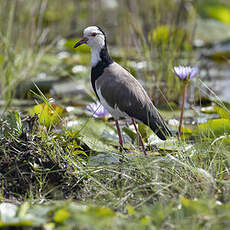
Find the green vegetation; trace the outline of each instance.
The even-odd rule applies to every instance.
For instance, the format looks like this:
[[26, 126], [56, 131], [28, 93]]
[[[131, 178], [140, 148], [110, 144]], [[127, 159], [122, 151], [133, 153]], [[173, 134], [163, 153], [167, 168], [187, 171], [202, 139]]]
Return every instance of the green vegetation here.
[[[153, 1], [145, 0], [105, 1], [47, 0], [15, 1], [0, 0], [0, 104], [0, 227], [7, 229], [85, 229], [223, 229], [230, 229], [230, 116], [229, 93], [223, 95], [225, 82], [215, 94], [212, 86], [219, 83], [224, 78], [220, 71], [213, 77], [214, 70], [229, 71], [229, 56], [225, 45], [230, 43], [228, 39], [207, 34], [208, 30], [198, 27], [209, 21], [229, 26], [229, 1], [181, 1], [171, 0]], [[93, 118], [85, 106], [96, 99], [91, 89], [89, 64], [90, 60], [89, 48], [83, 45], [76, 51], [72, 47], [81, 35], [82, 29], [91, 24], [101, 25], [107, 33], [110, 52], [115, 60], [127, 68], [140, 81], [170, 124], [175, 136], [164, 142], [158, 140], [148, 127], [138, 123], [138, 128], [144, 139], [148, 155], [143, 155], [132, 125], [122, 120], [121, 125], [125, 142], [125, 153], [121, 155], [119, 151], [119, 142], [112, 118]], [[185, 65], [198, 66], [200, 70], [199, 76], [191, 81], [188, 90], [181, 140], [176, 139], [180, 109], [181, 89], [182, 84], [172, 71], [175, 65]], [[220, 54], [217, 65], [213, 57]], [[224, 49], [217, 50], [216, 45], [223, 45]], [[199, 36], [203, 29], [205, 36]], [[100, 7], [95, 11], [96, 3]], [[212, 32], [216, 28], [212, 23]]]

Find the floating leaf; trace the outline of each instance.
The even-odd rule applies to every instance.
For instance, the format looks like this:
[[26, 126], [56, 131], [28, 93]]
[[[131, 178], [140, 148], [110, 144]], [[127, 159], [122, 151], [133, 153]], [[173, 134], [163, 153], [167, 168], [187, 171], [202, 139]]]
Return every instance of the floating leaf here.
[[226, 109], [218, 106], [214, 106], [214, 110], [217, 114], [218, 112], [218, 114], [221, 118], [230, 119], [230, 112]]
[[134, 131], [127, 127], [123, 127], [122, 130], [124, 132], [133, 140], [135, 140], [137, 137], [137, 135]]
[[142, 123], [138, 122], [138, 129], [144, 141], [147, 142], [148, 139], [152, 133], [152, 130], [147, 126]]
[[39, 121], [40, 123], [44, 125], [48, 128], [52, 125], [56, 125], [61, 119], [63, 117], [66, 115], [66, 111], [64, 107], [54, 105], [44, 104], [41, 104], [34, 106], [30, 113], [33, 117], [36, 113], [38, 115]]
[[68, 128], [79, 131], [79, 139], [84, 143], [91, 149], [95, 151], [101, 152], [110, 151], [116, 151], [116, 149], [112, 145], [119, 146], [117, 134], [113, 128], [103, 121], [101, 120], [86, 118], [79, 118], [75, 121], [72, 121], [67, 124]]
[[208, 6], [206, 7], [206, 11], [209, 16], [214, 18], [218, 20], [227, 24], [230, 24], [230, 7], [223, 5], [211, 5], [213, 6]]
[[216, 113], [215, 108], [214, 110], [214, 106], [208, 106], [206, 107], [202, 107], [201, 110], [202, 113], [211, 114]]
[[[221, 49], [222, 45], [220, 45], [221, 43], [229, 39], [229, 33], [230, 29], [229, 25], [228, 25], [216, 20], [209, 20], [205, 19], [197, 18], [197, 26], [195, 34], [195, 45], [200, 46], [211, 44], [218, 44], [219, 49]], [[208, 49], [207, 55], [206, 53], [205, 55], [206, 51], [204, 52], [205, 56], [212, 56], [213, 53], [216, 53], [216, 49], [212, 50]], [[223, 55], [222, 57], [222, 61], [224, 61], [227, 59], [223, 59]], [[224, 55], [225, 57], [226, 53], [226, 51]], [[221, 50], [225, 50], [227, 49], [223, 49]]]
[[68, 210], [67, 210], [64, 208], [59, 210], [54, 214], [54, 221], [58, 223], [62, 223], [66, 221], [71, 215]]
[[185, 127], [183, 129], [182, 127], [181, 135], [181, 139], [184, 140], [188, 139], [192, 134], [193, 130], [189, 128]]
[[99, 207], [90, 207], [87, 209], [87, 213], [92, 214], [94, 216], [106, 218], [104, 217], [111, 217], [115, 216], [115, 213], [109, 208], [105, 207], [101, 207], [97, 206]]
[[223, 119], [216, 119], [210, 120], [202, 124], [197, 126], [193, 131], [193, 135], [197, 136], [198, 135], [199, 135], [212, 138], [218, 136], [224, 135], [226, 134], [230, 134], [230, 119], [225, 119], [221, 118]]

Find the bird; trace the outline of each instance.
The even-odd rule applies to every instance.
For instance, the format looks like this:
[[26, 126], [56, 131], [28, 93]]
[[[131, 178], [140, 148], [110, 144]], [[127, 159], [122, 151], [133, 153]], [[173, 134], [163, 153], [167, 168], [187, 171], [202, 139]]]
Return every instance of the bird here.
[[98, 26], [89, 26], [83, 30], [83, 38], [74, 45], [74, 49], [83, 44], [85, 44], [91, 47], [91, 81], [93, 89], [100, 102], [109, 112], [114, 118], [119, 138], [120, 152], [124, 151], [123, 140], [118, 120], [121, 118], [130, 118], [135, 129], [145, 155], [146, 155], [145, 147], [140, 133], [136, 125], [136, 121], [141, 122], [150, 127], [161, 140], [165, 140], [172, 135], [172, 134], [165, 121], [142, 86], [131, 73], [130, 73], [110, 57], [107, 46], [107, 40], [104, 31]]

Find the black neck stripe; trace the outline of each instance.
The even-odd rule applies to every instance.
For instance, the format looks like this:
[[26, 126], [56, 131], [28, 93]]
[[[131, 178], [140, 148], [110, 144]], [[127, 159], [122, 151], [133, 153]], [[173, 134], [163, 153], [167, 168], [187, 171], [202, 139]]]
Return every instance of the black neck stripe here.
[[91, 74], [91, 80], [92, 86], [98, 98], [99, 100], [99, 98], [96, 91], [95, 81], [103, 74], [105, 68], [107, 67], [114, 62], [110, 56], [109, 55], [106, 44], [105, 42], [105, 46], [101, 49], [100, 54], [100, 56], [101, 60], [95, 65], [97, 66], [92, 67]]

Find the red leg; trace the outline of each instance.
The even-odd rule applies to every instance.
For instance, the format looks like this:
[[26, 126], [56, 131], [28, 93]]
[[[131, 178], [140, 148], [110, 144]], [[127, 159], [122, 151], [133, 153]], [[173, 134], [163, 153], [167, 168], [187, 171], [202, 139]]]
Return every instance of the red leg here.
[[120, 129], [119, 124], [117, 119], [116, 121], [115, 121], [118, 134], [119, 138], [120, 148], [120, 152], [124, 151], [123, 150], [123, 141]]
[[141, 144], [145, 155], [147, 155], [145, 149], [145, 148], [142, 137], [136, 125], [136, 123], [134, 119], [132, 117], [131, 119], [134, 126], [139, 139], [140, 143]]

